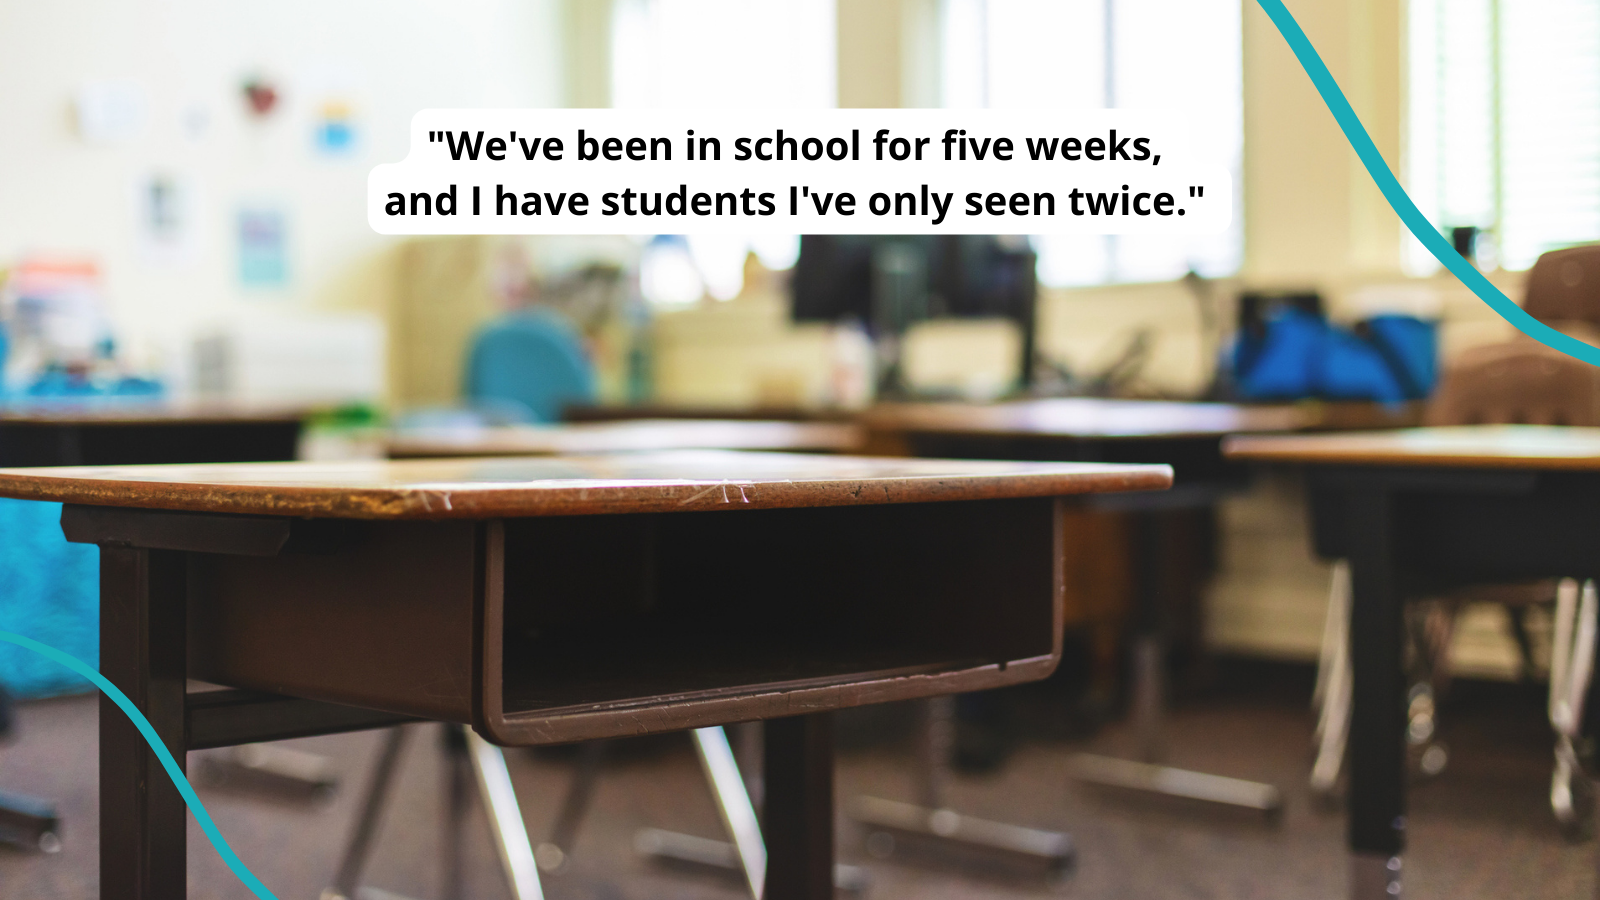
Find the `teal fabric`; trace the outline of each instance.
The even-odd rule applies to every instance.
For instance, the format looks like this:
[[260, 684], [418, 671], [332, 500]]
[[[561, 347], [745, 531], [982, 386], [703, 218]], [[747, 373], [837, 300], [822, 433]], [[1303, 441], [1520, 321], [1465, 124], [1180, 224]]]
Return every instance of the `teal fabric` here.
[[577, 331], [561, 317], [543, 310], [509, 314], [489, 324], [473, 340], [465, 381], [467, 398], [477, 403], [492, 402], [503, 408], [517, 408], [530, 421], [547, 422], [560, 420], [564, 406], [593, 402], [596, 392], [595, 377]]
[[[67, 543], [60, 529], [61, 504], [0, 499], [0, 629], [30, 637], [94, 665], [98, 659], [98, 555], [95, 546]], [[0, 642], [0, 683], [15, 697], [37, 697], [89, 691], [93, 685], [71, 671], [19, 646]]]

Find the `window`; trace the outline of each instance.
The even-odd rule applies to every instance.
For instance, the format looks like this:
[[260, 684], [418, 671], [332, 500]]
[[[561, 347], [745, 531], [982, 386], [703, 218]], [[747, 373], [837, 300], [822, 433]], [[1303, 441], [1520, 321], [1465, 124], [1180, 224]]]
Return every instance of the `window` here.
[[1176, 108], [1191, 114], [1198, 144], [1221, 147], [1235, 179], [1234, 218], [1228, 232], [1214, 236], [1127, 235], [1119, 236], [1043, 236], [1035, 238], [1041, 282], [1053, 286], [1173, 279], [1192, 269], [1205, 276], [1225, 276], [1238, 271], [1243, 251], [1241, 172], [1243, 133], [1241, 50], [1241, 6], [1238, 0], [943, 0], [941, 14], [941, 99], [946, 107], [1049, 108]]
[[613, 10], [611, 66], [612, 106], [620, 108], [830, 108], [836, 105], [835, 0], [616, 0]]
[[[837, 104], [835, 0], [614, 0], [611, 42], [611, 104], [618, 108], [831, 108]], [[742, 290], [746, 254], [754, 251], [769, 268], [790, 268], [798, 251], [798, 236], [750, 236], [711, 234], [680, 240], [654, 240], [646, 250], [646, 268], [661, 277], [648, 277], [643, 288], [648, 300], [661, 307], [697, 302], [702, 291], [724, 301]]]
[[[1543, 251], [1571, 243], [1600, 240], [1600, 0], [1411, 0], [1408, 11], [1408, 113], [1405, 169], [1410, 194], [1419, 207], [1441, 230], [1476, 225], [1493, 239], [1479, 262], [1526, 269]], [[1438, 264], [1416, 239], [1408, 240], [1407, 268], [1420, 275], [1436, 270]]]

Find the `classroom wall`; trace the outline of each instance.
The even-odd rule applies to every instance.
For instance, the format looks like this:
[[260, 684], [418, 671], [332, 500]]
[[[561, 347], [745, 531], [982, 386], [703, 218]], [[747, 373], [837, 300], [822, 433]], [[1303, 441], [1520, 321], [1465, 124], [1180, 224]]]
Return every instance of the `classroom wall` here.
[[[391, 240], [371, 232], [365, 217], [365, 172], [375, 163], [405, 156], [412, 113], [427, 106], [551, 106], [562, 102], [563, 75], [558, 48], [562, 6], [555, 0], [278, 0], [268, 3], [214, 3], [201, 0], [55, 0], [0, 5], [0, 268], [34, 252], [97, 259], [117, 329], [134, 364], [166, 368], [194, 331], [217, 319], [332, 309], [373, 309], [381, 306], [392, 279]], [[241, 285], [236, 252], [237, 217], [242, 207], [281, 209], [288, 225], [288, 280], [280, 288]], [[142, 126], [133, 138], [104, 144], [86, 142], [75, 121], [75, 97], [84, 85], [108, 80], [132, 84], [146, 100]], [[140, 186], [155, 174], [175, 179], [193, 196], [192, 246], [177, 253], [153, 253], [140, 231]], [[326, 101], [347, 102], [358, 136], [352, 153], [330, 156], [316, 152], [312, 130]], [[282, 97], [275, 112], [260, 118], [247, 113], [241, 85], [254, 74], [276, 83]]]
[[[0, 92], [8, 125], [0, 135], [0, 265], [35, 251], [100, 259], [116, 321], [135, 362], [157, 365], [207, 320], [287, 310], [385, 308], [402, 263], [392, 241], [369, 232], [362, 213], [364, 179], [349, 176], [406, 152], [406, 126], [414, 109], [431, 105], [604, 105], [609, 97], [609, 0], [469, 0], [462, 2], [208, 4], [193, 0], [67, 0], [57, 3], [0, 5]], [[1400, 280], [1400, 228], [1275, 29], [1252, 0], [1244, 3], [1246, 257], [1240, 285], [1321, 288], [1339, 306], [1351, 289]], [[1191, 294], [1177, 285], [1045, 292], [1046, 349], [1081, 367], [1137, 329], [1166, 322], [1150, 382], [1158, 390], [1182, 393], [1205, 380]], [[936, 0], [853, 0], [839, 4], [839, 99], [842, 106], [930, 105], [938, 95]], [[1394, 0], [1290, 0], [1289, 5], [1321, 52], [1390, 162], [1398, 165], [1401, 145], [1403, 4]], [[73, 97], [84, 84], [104, 78], [141, 84], [150, 103], [142, 135], [117, 145], [92, 145], [75, 132]], [[138, 185], [157, 173], [181, 178], [196, 198], [193, 250], [177, 259], [155, 257], [138, 237]], [[240, 285], [234, 243], [241, 206], [282, 208], [288, 220], [290, 277], [281, 289]], [[319, 102], [331, 95], [352, 100], [360, 140], [355, 153], [330, 159], [314, 152], [310, 133]], [[246, 113], [239, 86], [253, 72], [275, 79], [284, 97], [277, 112], [258, 122]], [[1468, 329], [1486, 340], [1499, 333], [1491, 320]], [[1449, 293], [1449, 279], [1426, 281]]]

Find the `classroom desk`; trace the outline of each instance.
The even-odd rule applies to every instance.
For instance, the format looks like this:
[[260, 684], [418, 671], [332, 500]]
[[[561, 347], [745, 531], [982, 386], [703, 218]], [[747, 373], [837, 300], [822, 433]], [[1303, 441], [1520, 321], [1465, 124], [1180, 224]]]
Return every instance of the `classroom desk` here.
[[1175, 471], [1174, 489], [1159, 495], [1106, 497], [1090, 506], [1132, 516], [1133, 648], [1132, 710], [1144, 760], [1136, 762], [1082, 753], [1074, 762], [1078, 777], [1098, 783], [1246, 807], [1273, 816], [1281, 807], [1281, 794], [1271, 786], [1157, 765], [1164, 752], [1161, 721], [1164, 707], [1162, 618], [1172, 604], [1167, 596], [1169, 559], [1160, 531], [1160, 518], [1177, 510], [1210, 510], [1225, 494], [1242, 486], [1246, 472], [1222, 459], [1222, 438], [1241, 432], [1277, 432], [1319, 427], [1336, 409], [1342, 417], [1371, 414], [1375, 408], [1356, 411], [1339, 404], [1245, 405], [1211, 403], [1061, 398], [982, 405], [951, 403], [887, 404], [870, 409], [859, 418], [869, 451], [893, 455], [1169, 464]]
[[68, 398], [52, 400], [17, 400], [0, 403], [0, 467], [68, 465], [102, 465], [292, 460], [308, 409], [220, 402], [183, 402], [121, 398]]
[[1130, 440], [1150, 437], [1166, 440], [1196, 437], [1214, 437], [1231, 433], [1305, 428], [1315, 406], [1255, 405], [1170, 401], [1117, 400], [1094, 398], [1056, 398], [981, 405], [965, 403], [919, 403], [885, 404], [870, 408], [859, 418], [862, 425], [872, 431], [914, 435], [981, 436], [987, 438], [1101, 440]]
[[663, 403], [643, 404], [590, 404], [569, 406], [562, 409], [562, 420], [568, 422], [597, 422], [657, 419], [745, 420], [818, 422], [850, 422], [857, 412], [849, 408], [818, 406], [779, 405], [730, 406]]
[[488, 456], [565, 455], [681, 449], [775, 450], [843, 453], [859, 449], [864, 435], [857, 426], [840, 422], [799, 422], [791, 421], [644, 419], [555, 425], [521, 425], [468, 428], [417, 428], [396, 430], [387, 441], [389, 458]]
[[1349, 739], [1348, 837], [1352, 858], [1351, 897], [1366, 900], [1393, 897], [1399, 890], [1405, 829], [1406, 685], [1403, 669], [1403, 599], [1461, 584], [1600, 575], [1600, 522], [1593, 513], [1600, 501], [1600, 429], [1532, 426], [1476, 426], [1325, 435], [1231, 438], [1225, 447], [1229, 458], [1249, 462], [1304, 465], [1309, 471], [1314, 551], [1323, 558], [1349, 560], [1352, 575], [1351, 650], [1353, 691]]
[[[0, 470], [0, 496], [64, 502], [63, 529], [69, 539], [101, 546], [102, 671], [142, 709], [178, 760], [189, 749], [369, 728], [417, 717], [466, 724], [494, 743], [527, 746], [765, 719], [767, 898], [828, 898], [833, 892], [830, 709], [1016, 684], [1047, 676], [1061, 656], [1061, 509], [1067, 495], [1165, 489], [1172, 481], [1168, 467], [881, 459], [712, 451], [610, 456]], [[115, 706], [101, 699], [101, 897], [169, 900], [185, 894], [184, 805], [139, 734]], [[230, 689], [186, 695], [187, 677]]]

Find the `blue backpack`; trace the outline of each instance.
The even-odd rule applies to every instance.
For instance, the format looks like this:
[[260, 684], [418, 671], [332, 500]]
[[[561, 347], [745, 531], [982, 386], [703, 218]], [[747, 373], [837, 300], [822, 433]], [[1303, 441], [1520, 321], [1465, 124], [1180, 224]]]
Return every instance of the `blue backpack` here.
[[1349, 330], [1333, 326], [1322, 314], [1290, 306], [1279, 310], [1258, 327], [1243, 329], [1233, 351], [1232, 374], [1237, 393], [1244, 399], [1267, 400], [1321, 399], [1396, 402], [1427, 397], [1437, 381], [1437, 340], [1435, 324], [1411, 316], [1388, 314], [1367, 319]]

